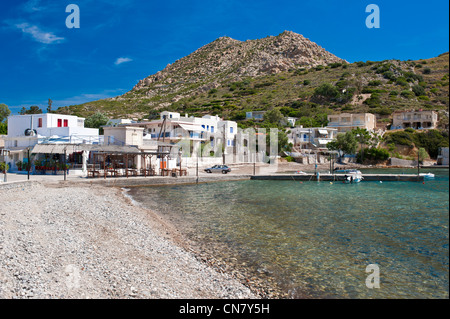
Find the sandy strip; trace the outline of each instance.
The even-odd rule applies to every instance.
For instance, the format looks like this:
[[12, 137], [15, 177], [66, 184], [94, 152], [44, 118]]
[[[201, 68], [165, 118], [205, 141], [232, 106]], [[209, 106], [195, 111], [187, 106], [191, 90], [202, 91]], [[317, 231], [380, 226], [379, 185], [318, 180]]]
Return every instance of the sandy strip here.
[[120, 189], [89, 184], [64, 187], [53, 184], [35, 183], [27, 187], [0, 190], [2, 205], [0, 209], [0, 298], [170, 298], [257, 298], [249, 289], [226, 273], [220, 273], [197, 258], [184, 245], [181, 236], [153, 212], [134, 205], [122, 193]]

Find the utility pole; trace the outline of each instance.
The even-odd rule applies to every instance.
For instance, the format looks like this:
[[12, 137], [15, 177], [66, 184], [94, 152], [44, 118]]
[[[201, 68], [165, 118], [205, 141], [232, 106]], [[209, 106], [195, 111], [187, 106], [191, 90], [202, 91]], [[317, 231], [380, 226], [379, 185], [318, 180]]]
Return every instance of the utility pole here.
[[198, 162], [198, 153], [197, 151], [196, 158], [196, 183], [197, 185], [199, 181], [199, 177]]
[[418, 160], [417, 167], [417, 180], [420, 181], [420, 147], [418, 150], [417, 162]]
[[28, 162], [27, 165], [27, 179], [30, 180], [30, 148], [28, 148], [27, 151]]
[[64, 181], [68, 180], [67, 179], [67, 174], [66, 159], [66, 147], [64, 150], [64, 159], [63, 163], [64, 167]]
[[226, 142], [226, 128], [224, 124], [223, 129], [223, 144], [222, 151], [223, 165], [225, 165], [225, 158]]

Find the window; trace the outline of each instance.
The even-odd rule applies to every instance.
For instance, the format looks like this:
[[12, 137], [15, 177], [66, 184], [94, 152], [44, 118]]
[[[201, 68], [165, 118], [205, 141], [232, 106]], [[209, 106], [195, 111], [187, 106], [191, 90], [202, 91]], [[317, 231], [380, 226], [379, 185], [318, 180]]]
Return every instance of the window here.
[[211, 126], [211, 133], [214, 133], [214, 126]]
[[58, 119], [57, 122], [57, 127], [62, 127], [62, 119]]
[[230, 127], [230, 134], [233, 134], [233, 127]]
[[42, 118], [39, 118], [38, 121], [38, 127], [41, 128], [43, 124], [42, 123]]
[[64, 121], [64, 127], [68, 127], [68, 121], [66, 118]]

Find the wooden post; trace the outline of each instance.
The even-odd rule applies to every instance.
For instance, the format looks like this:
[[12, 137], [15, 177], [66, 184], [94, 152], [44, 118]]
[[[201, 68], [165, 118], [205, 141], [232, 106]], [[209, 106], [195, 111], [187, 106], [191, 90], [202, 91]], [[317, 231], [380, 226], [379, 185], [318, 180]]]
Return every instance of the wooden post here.
[[417, 180], [420, 181], [420, 148], [418, 148], [418, 154], [417, 161], [418, 159], [417, 168]]
[[104, 175], [104, 179], [106, 179], [106, 154], [103, 154], [103, 161]]
[[146, 177], [147, 166], [146, 163], [146, 155], [144, 154], [140, 157], [144, 159], [143, 160], [144, 166], [143, 164], [144, 170], [144, 177]]
[[30, 180], [30, 148], [28, 148], [27, 153], [28, 158], [27, 171], [28, 171], [27, 174], [27, 179]]
[[66, 162], [66, 149], [64, 149], [64, 159], [63, 163], [64, 167], [64, 181], [68, 180], [67, 179], [67, 175]]
[[125, 164], [126, 176], [128, 179], [128, 154], [126, 154], [125, 157]]
[[199, 181], [199, 177], [198, 164], [198, 153], [196, 156], [196, 181], [197, 185]]

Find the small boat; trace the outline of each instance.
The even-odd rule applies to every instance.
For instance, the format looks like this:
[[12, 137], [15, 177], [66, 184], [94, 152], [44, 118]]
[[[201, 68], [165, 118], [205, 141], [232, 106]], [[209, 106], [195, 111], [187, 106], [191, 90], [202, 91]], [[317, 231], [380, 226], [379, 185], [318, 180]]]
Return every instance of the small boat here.
[[335, 173], [343, 173], [345, 174], [344, 179], [344, 183], [357, 183], [361, 182], [364, 178], [359, 170], [353, 169], [350, 169], [346, 170], [336, 170]]
[[424, 179], [433, 179], [435, 178], [435, 174], [431, 173], [420, 173], [419, 175], [424, 177]]
[[305, 175], [309, 175], [305, 172], [301, 171], [296, 171], [295, 174]]

